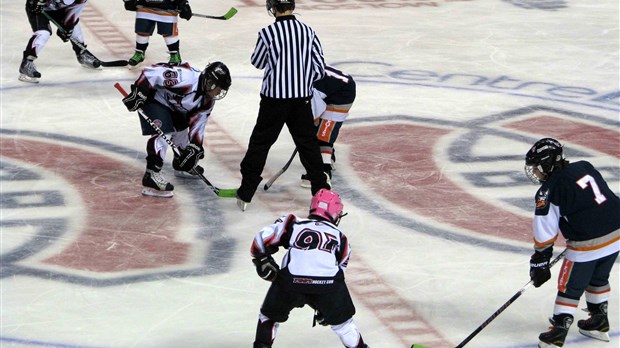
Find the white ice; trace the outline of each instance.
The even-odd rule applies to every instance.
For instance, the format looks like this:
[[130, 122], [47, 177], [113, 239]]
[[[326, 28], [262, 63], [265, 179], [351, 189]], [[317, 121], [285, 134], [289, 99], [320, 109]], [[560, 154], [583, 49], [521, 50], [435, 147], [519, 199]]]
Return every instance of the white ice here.
[[[617, 0], [299, 0], [296, 13], [316, 30], [323, 44], [327, 62], [353, 75], [358, 84], [357, 99], [338, 141], [334, 188], [342, 194], [348, 216], [340, 224], [354, 246], [347, 278], [358, 311], [354, 318], [366, 342], [373, 348], [409, 347], [413, 343], [436, 347], [455, 347], [528, 282], [533, 196], [537, 187], [527, 183], [522, 171], [524, 154], [535, 140], [550, 135], [565, 143], [569, 160], [586, 159], [599, 167], [616, 193], [620, 192], [619, 79], [619, 5]], [[140, 196], [146, 138], [141, 136], [137, 115], [127, 113], [113, 84], [118, 81], [127, 89], [139, 72], [123, 68], [83, 69], [70, 48], [53, 35], [36, 62], [43, 79], [37, 86], [16, 80], [22, 52], [31, 34], [22, 1], [1, 1], [1, 214], [2, 257], [0, 347], [251, 347], [259, 309], [269, 284], [257, 277], [248, 252], [255, 233], [283, 213], [306, 214], [310, 193], [297, 185], [303, 169], [297, 159], [268, 192], [258, 191], [247, 212], [240, 212], [233, 199], [215, 197], [203, 183], [174, 178], [167, 163], [166, 175], [176, 186], [174, 199], [160, 200]], [[262, 72], [252, 67], [249, 60], [259, 29], [272, 21], [259, 1], [239, 0], [223, 2], [191, 1], [193, 12], [220, 15], [233, 6], [240, 11], [227, 22], [195, 17], [179, 23], [182, 58], [200, 68], [213, 61], [226, 62], [234, 80], [227, 97], [216, 104], [206, 135], [207, 156], [202, 162], [209, 180], [221, 188], [236, 188], [240, 181], [239, 166], [256, 118]], [[538, 334], [547, 330], [555, 296], [558, 265], [551, 281], [538, 288], [530, 287], [466, 346], [471, 347], [536, 347]], [[123, 9], [122, 1], [89, 1], [81, 20], [89, 50], [103, 60], [127, 59], [134, 52], [134, 14]], [[293, 311], [289, 320], [281, 325], [274, 347], [340, 347], [338, 339], [327, 327], [311, 327], [313, 313], [307, 307]], [[619, 280], [617, 263], [612, 271], [610, 304], [611, 342], [594, 341], [579, 334], [575, 323], [570, 330], [565, 347], [619, 347]], [[286, 128], [270, 153], [263, 177], [267, 179], [283, 166], [294, 148]], [[162, 37], [154, 35], [148, 48], [146, 64], [168, 60]], [[575, 319], [588, 318], [579, 308]]]

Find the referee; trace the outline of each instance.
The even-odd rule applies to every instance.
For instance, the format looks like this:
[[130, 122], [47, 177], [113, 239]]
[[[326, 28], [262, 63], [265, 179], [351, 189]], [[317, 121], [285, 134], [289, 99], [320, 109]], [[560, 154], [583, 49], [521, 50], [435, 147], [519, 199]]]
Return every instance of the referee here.
[[316, 34], [312, 28], [296, 19], [293, 13], [295, 6], [295, 0], [266, 0], [266, 8], [275, 18], [275, 22], [259, 31], [256, 46], [251, 58], [252, 64], [259, 69], [264, 69], [264, 74], [261, 91], [261, 99], [256, 124], [251, 135], [247, 151], [240, 165], [242, 180], [237, 192], [237, 204], [244, 212], [262, 179], [261, 175], [270, 149], [277, 139], [285, 123], [300, 155], [300, 160], [306, 171], [311, 184], [311, 191], [313, 195], [322, 188], [331, 189], [328, 175], [322, 171], [323, 166], [318, 142], [315, 131], [311, 106], [312, 88], [313, 82], [323, 77], [325, 66], [321, 44]]

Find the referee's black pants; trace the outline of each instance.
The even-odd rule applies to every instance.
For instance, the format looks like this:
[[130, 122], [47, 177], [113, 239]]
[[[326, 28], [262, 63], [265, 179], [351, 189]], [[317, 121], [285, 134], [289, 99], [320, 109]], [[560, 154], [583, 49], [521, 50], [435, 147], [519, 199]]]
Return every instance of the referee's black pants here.
[[286, 123], [300, 156], [300, 160], [305, 169], [312, 184], [311, 189], [313, 195], [322, 188], [331, 188], [327, 181], [327, 176], [323, 171], [323, 164], [313, 119], [310, 98], [284, 99], [274, 99], [262, 95], [256, 124], [251, 135], [246, 153], [240, 165], [242, 177], [242, 181], [237, 193], [238, 197], [249, 203], [262, 179], [262, 174], [270, 148], [276, 142], [283, 127]]

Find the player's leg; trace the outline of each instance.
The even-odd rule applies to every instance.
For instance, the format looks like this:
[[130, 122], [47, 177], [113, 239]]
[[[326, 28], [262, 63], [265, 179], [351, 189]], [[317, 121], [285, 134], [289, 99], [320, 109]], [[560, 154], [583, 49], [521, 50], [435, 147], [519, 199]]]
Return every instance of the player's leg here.
[[[173, 196], [174, 186], [163, 176], [162, 171], [168, 145], [158, 134], [148, 122], [140, 117], [141, 126], [143, 135], [152, 135], [147, 142], [146, 149], [147, 154], [146, 161], [146, 169], [142, 180], [143, 188], [142, 195], [168, 198]], [[144, 112], [163, 132], [169, 138], [174, 131], [170, 110], [164, 106], [156, 102], [149, 102], [142, 107]]]
[[253, 346], [255, 348], [270, 348], [276, 336], [279, 324], [288, 320], [288, 317], [293, 308], [304, 306], [303, 295], [284, 290], [277, 283], [272, 283], [266, 295], [261, 308], [257, 325], [255, 340]]
[[136, 18], [135, 21], [135, 29], [134, 29], [136, 36], [135, 50], [133, 55], [128, 61], [130, 67], [135, 67], [139, 64], [145, 60], [145, 53], [149, 44], [150, 37], [153, 33], [155, 28], [156, 22], [152, 20], [141, 18]]
[[172, 23], [158, 22], [157, 26], [158, 34], [162, 35], [166, 44], [168, 50], [169, 56], [169, 60], [168, 64], [173, 65], [179, 65], [182, 61], [179, 48], [180, 46], [180, 42], [177, 23]]
[[591, 281], [585, 291], [587, 306], [590, 318], [586, 320], [579, 320], [577, 324], [579, 328], [579, 332], [584, 335], [590, 337], [604, 341], [609, 341], [609, 336], [608, 303], [609, 295], [611, 290], [609, 282], [609, 275], [619, 253], [617, 252], [599, 260], [596, 265]]
[[19, 68], [19, 80], [26, 82], [38, 83], [41, 76], [34, 63], [34, 60], [37, 59], [39, 54], [48, 41], [51, 35], [51, 28], [48, 19], [41, 14], [33, 13], [29, 7], [30, 1], [26, 5], [26, 13], [33, 32], [32, 36], [29, 40], [23, 53], [23, 58]]

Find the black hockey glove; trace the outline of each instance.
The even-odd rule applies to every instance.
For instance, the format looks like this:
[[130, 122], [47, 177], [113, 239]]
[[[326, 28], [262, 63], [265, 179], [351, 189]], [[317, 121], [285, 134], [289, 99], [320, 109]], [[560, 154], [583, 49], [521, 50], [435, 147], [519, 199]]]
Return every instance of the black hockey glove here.
[[252, 259], [252, 261], [256, 268], [257, 274], [263, 279], [271, 282], [275, 280], [279, 271], [279, 267], [273, 258], [269, 255], [262, 255]]
[[547, 252], [551, 248], [543, 250], [542, 252], [536, 251], [532, 256], [530, 262], [530, 277], [533, 282], [533, 285], [537, 288], [539, 287], [551, 278], [551, 273], [549, 268], [549, 264], [551, 256], [551, 251]]
[[179, 16], [184, 19], [189, 20], [192, 16], [193, 14], [190, 6], [188, 2], [186, 0], [179, 9], [180, 11]]
[[68, 42], [69, 41], [71, 37], [73, 32], [73, 28], [63, 29], [61, 31], [60, 27], [56, 32], [57, 36], [64, 42]]
[[126, 97], [121, 100], [125, 105], [129, 111], [135, 111], [142, 107], [142, 105], [146, 102], [148, 98], [147, 93], [139, 88], [135, 84], [131, 84], [131, 93]]
[[204, 158], [204, 151], [202, 147], [195, 144], [191, 143], [183, 149], [180, 149], [179, 156], [175, 156], [172, 164], [174, 169], [181, 171], [190, 172], [197, 167], [200, 159]]
[[137, 1], [135, 0], [124, 0], [124, 6], [127, 11], [136, 11], [137, 9]]

